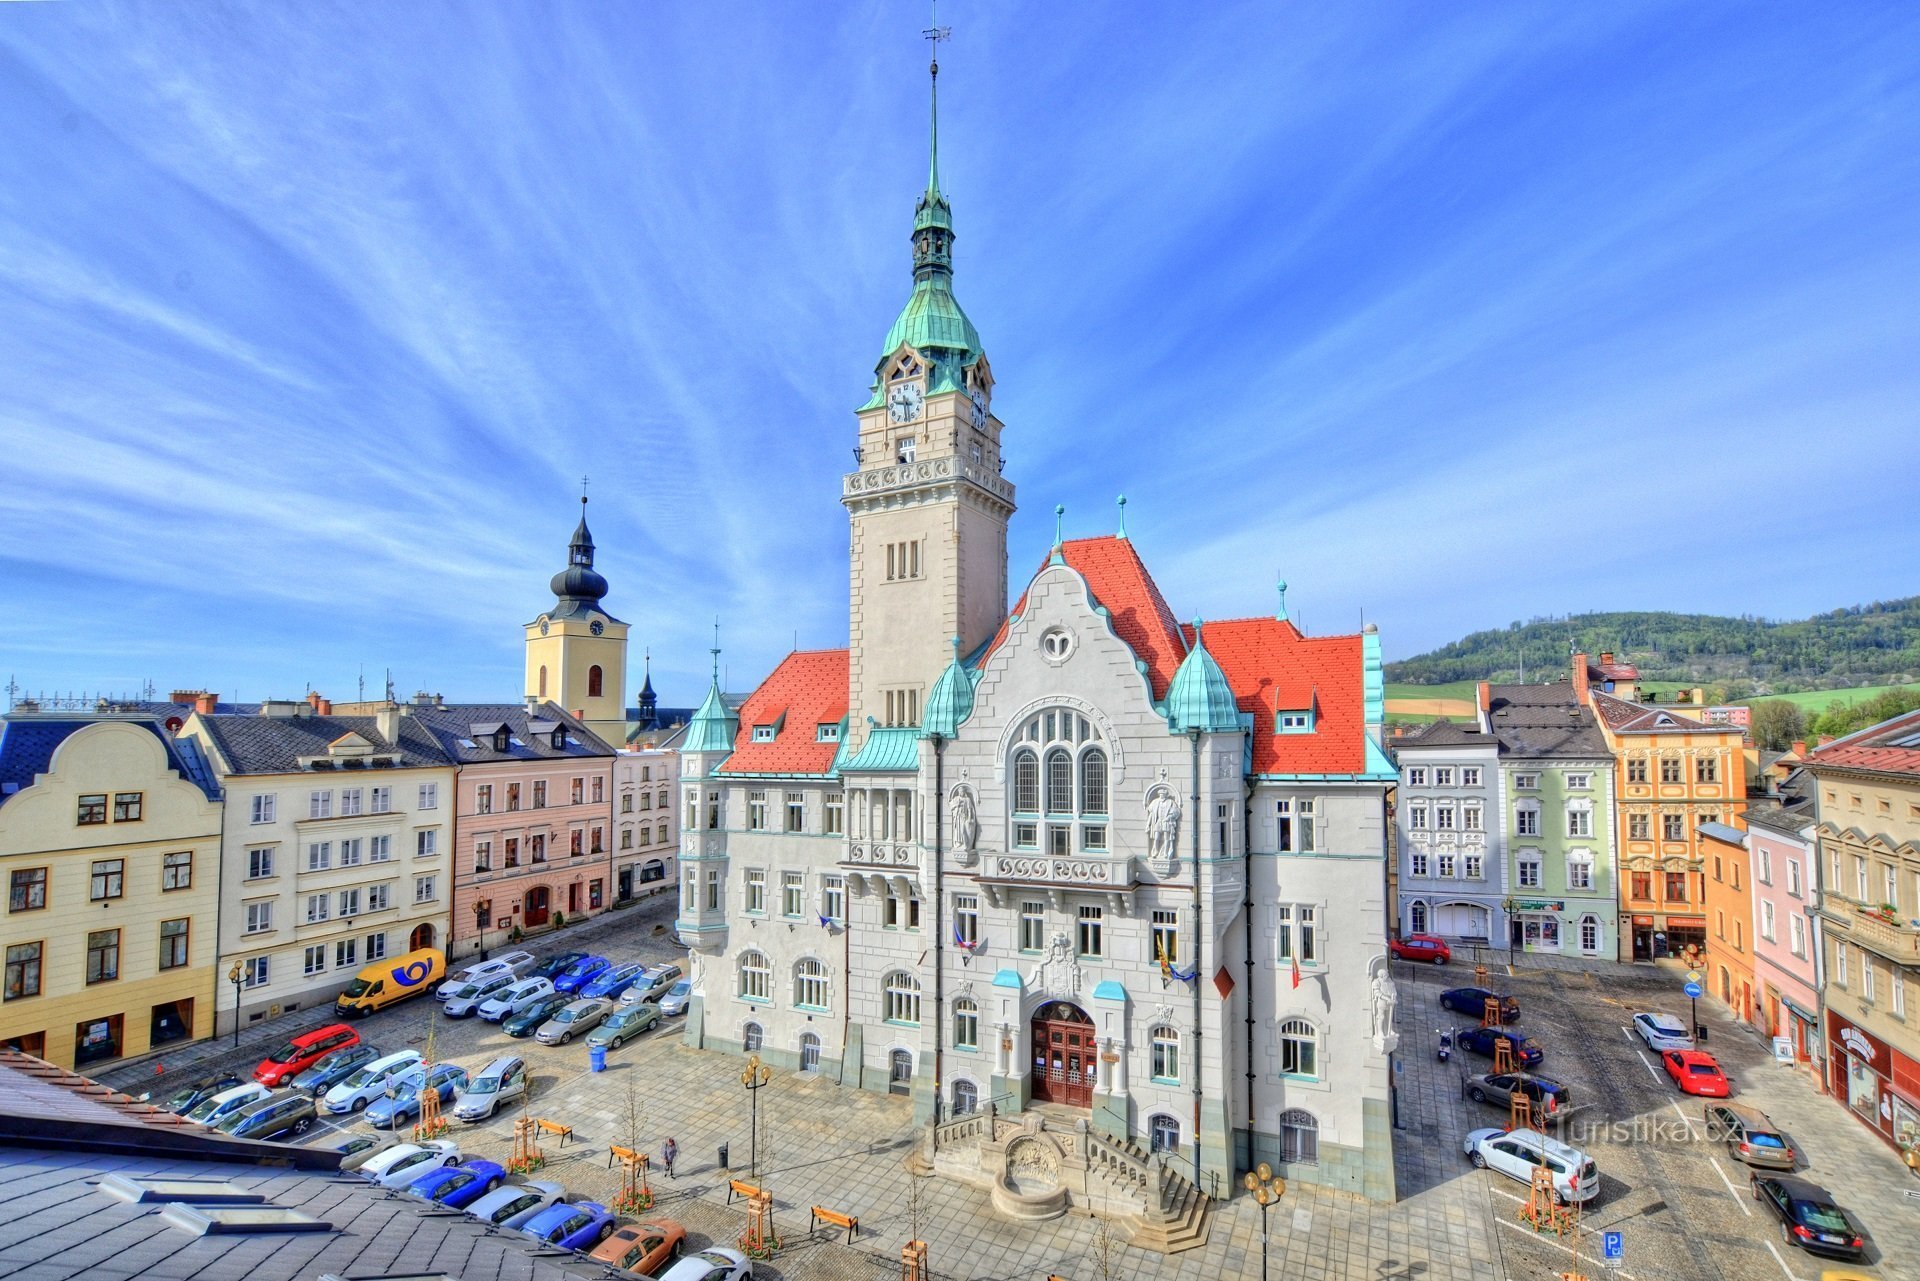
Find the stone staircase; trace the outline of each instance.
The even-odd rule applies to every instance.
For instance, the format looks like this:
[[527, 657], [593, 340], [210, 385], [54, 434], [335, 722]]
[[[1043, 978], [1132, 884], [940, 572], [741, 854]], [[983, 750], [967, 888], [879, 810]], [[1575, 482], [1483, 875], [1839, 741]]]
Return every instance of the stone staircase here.
[[1188, 1179], [1165, 1165], [1139, 1144], [1088, 1130], [1089, 1168], [1105, 1180], [1118, 1180], [1132, 1188], [1140, 1208], [1137, 1214], [1119, 1216], [1132, 1246], [1169, 1255], [1204, 1246], [1210, 1232], [1213, 1201]]

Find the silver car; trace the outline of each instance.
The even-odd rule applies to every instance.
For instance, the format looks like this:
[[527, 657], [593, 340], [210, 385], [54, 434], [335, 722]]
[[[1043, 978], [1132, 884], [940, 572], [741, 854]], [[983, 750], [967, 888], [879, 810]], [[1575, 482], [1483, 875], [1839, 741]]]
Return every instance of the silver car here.
[[491, 1118], [502, 1105], [521, 1102], [528, 1095], [529, 1075], [524, 1059], [514, 1056], [504, 1056], [489, 1063], [480, 1073], [473, 1077], [451, 1110], [453, 1117], [464, 1122], [478, 1122]]
[[674, 982], [659, 1001], [659, 1009], [663, 1017], [677, 1017], [685, 1015], [692, 995], [692, 985], [690, 980], [682, 978]]
[[448, 1017], [461, 1018], [471, 1015], [484, 1002], [508, 989], [516, 981], [511, 973], [495, 973], [465, 984], [451, 993], [445, 1000], [443, 1007], [444, 1012]]
[[669, 985], [683, 977], [684, 971], [679, 965], [672, 963], [662, 963], [645, 968], [620, 995], [620, 1004], [629, 1006], [656, 1000], [668, 989]]
[[599, 1025], [615, 1007], [613, 1002], [602, 998], [583, 998], [570, 1003], [559, 1011], [536, 1031], [535, 1038], [546, 1045], [567, 1044], [577, 1035], [583, 1035]]

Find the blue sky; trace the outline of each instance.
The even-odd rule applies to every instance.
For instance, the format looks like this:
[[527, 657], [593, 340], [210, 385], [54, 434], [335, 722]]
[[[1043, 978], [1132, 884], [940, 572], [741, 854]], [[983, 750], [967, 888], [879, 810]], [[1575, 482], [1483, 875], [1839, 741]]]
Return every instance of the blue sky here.
[[[712, 617], [722, 618], [730, 685], [748, 686], [788, 648], [844, 643], [846, 522], [836, 496], [880, 340], [908, 292], [910, 208], [926, 171], [925, 9], [917, 4], [683, 3], [7, 5], [0, 23], [0, 658], [28, 689], [209, 685], [233, 697], [352, 692], [358, 672], [463, 698], [518, 694], [521, 625], [546, 605], [586, 472], [610, 595], [669, 703], [698, 700]], [[1057, 501], [1073, 534], [1109, 531], [1124, 490], [1130, 533], [1183, 616], [1267, 612], [1276, 575], [1311, 632], [1379, 622], [1389, 658], [1521, 617], [1605, 607], [1790, 615], [1916, 591], [1920, 422], [1920, 8], [1910, 5], [1047, 5], [958, 1], [942, 6], [942, 173], [956, 210], [957, 289], [993, 357], [1008, 464], [1023, 501], [1011, 538], [1014, 588], [1043, 558]]]

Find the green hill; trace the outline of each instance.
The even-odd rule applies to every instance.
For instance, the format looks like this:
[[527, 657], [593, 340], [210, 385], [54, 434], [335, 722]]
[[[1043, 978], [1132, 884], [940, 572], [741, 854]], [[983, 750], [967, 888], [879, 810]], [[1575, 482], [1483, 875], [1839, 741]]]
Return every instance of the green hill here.
[[1542, 618], [1476, 633], [1433, 651], [1386, 665], [1386, 680], [1406, 685], [1431, 686], [1478, 680], [1538, 680], [1566, 670], [1569, 653], [1580, 649], [1593, 656], [1608, 651], [1637, 666], [1643, 680], [1717, 687], [1712, 696], [1741, 702], [1765, 694], [1909, 683], [1920, 678], [1920, 596], [1841, 609], [1794, 621], [1662, 612], [1609, 612]]

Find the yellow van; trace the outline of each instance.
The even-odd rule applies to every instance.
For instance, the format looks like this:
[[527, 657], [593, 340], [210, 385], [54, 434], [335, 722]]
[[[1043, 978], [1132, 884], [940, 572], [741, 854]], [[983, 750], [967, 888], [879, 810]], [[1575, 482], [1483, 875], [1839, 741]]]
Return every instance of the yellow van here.
[[438, 949], [424, 948], [368, 966], [361, 970], [336, 999], [336, 1011], [342, 1015], [363, 1016], [402, 1000], [428, 992], [446, 973], [445, 955]]

